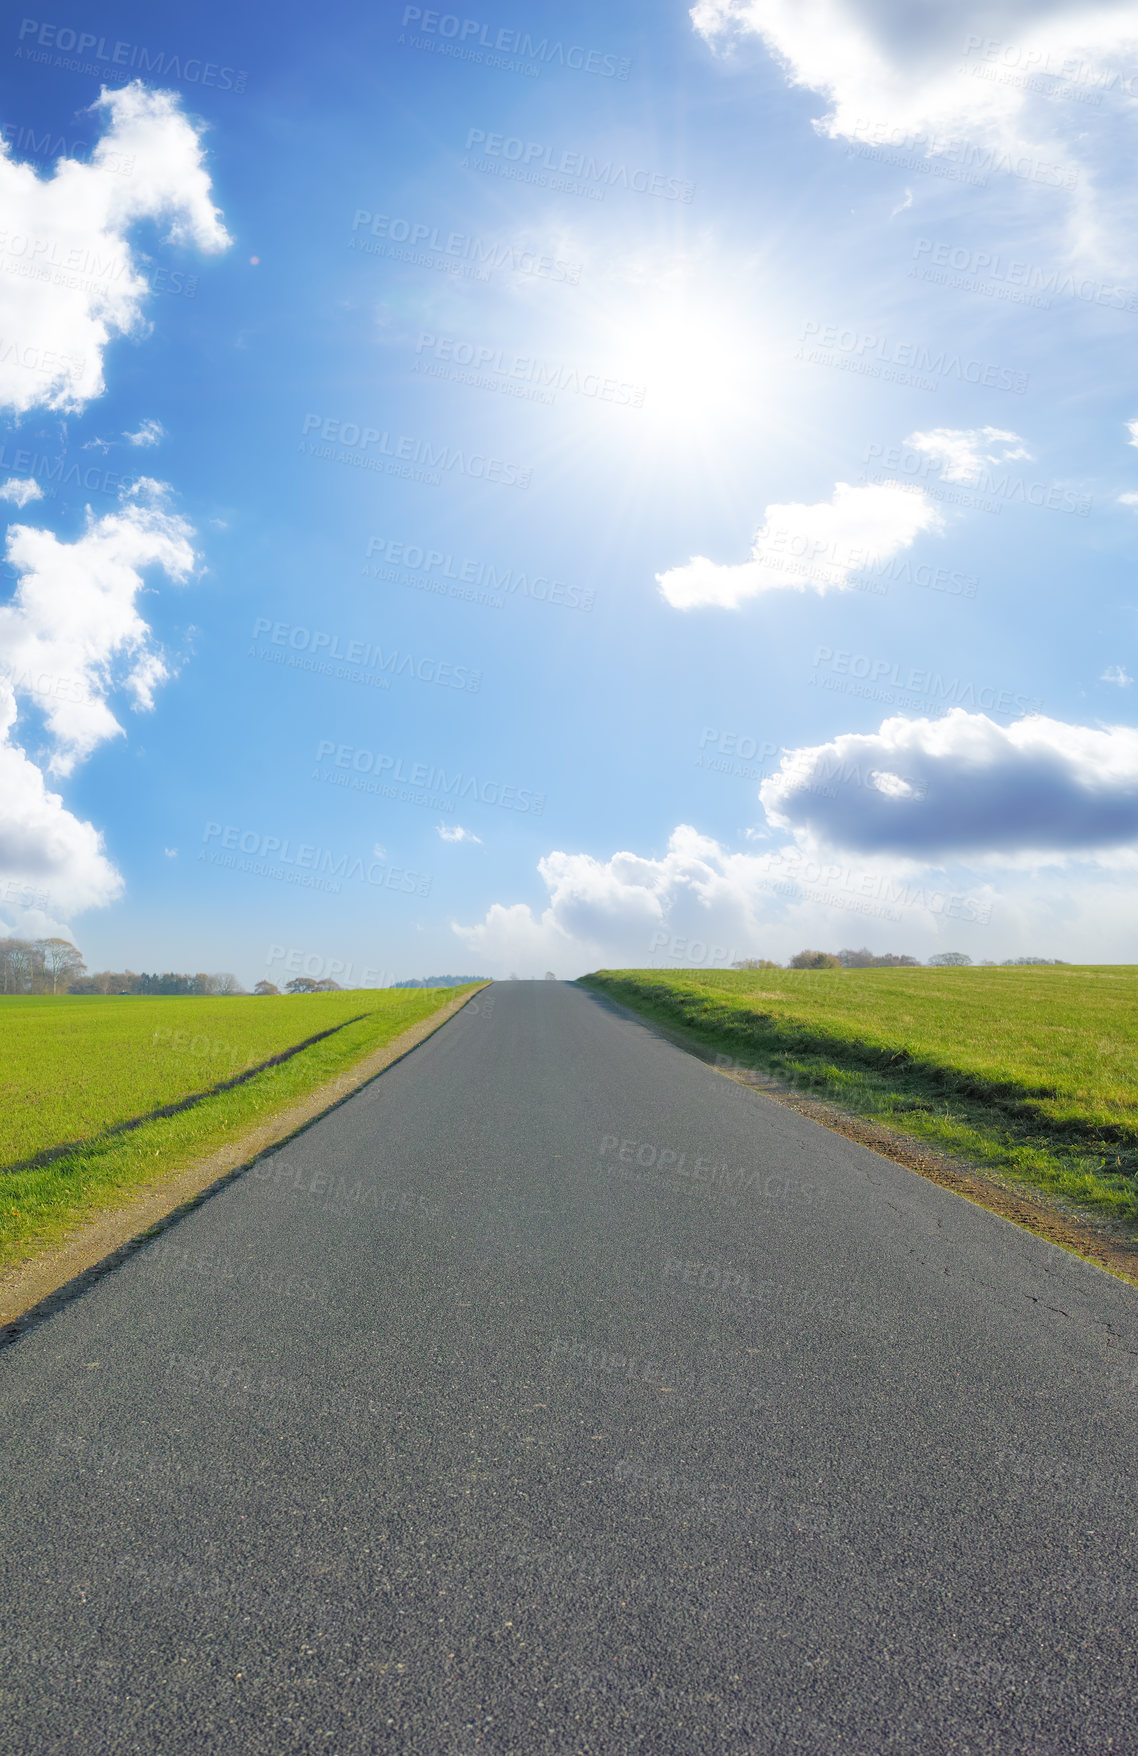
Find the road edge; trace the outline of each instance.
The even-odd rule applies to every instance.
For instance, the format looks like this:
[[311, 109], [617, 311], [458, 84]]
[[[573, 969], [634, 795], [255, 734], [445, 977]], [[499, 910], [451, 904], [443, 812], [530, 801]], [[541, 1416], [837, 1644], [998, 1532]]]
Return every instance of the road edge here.
[[711, 1071], [804, 1116], [1048, 1242], [1138, 1289], [1138, 1242], [1069, 1208], [1061, 1198], [978, 1167], [882, 1124], [860, 1117], [832, 1100], [806, 1097], [769, 1073], [715, 1065], [714, 1052], [601, 990], [581, 983], [583, 991], [706, 1065]]
[[147, 1242], [246, 1171], [263, 1156], [290, 1141], [409, 1054], [491, 984], [485, 983], [449, 1003], [271, 1118], [183, 1168], [160, 1185], [147, 1185], [132, 1201], [101, 1213], [24, 1263], [0, 1273], [0, 1349], [78, 1296]]

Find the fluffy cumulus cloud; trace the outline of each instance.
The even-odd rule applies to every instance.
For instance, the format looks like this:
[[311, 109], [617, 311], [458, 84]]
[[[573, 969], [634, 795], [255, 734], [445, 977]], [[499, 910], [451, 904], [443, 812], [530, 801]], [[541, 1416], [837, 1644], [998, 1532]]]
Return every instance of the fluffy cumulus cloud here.
[[[549, 892], [549, 904], [538, 918], [525, 904], [493, 905], [482, 922], [472, 927], [454, 926], [472, 954], [488, 967], [550, 968], [585, 967], [608, 959], [648, 963], [656, 945], [690, 937], [697, 941], [734, 931], [736, 941], [745, 945], [751, 909], [745, 884], [720, 845], [687, 825], [674, 830], [664, 856], [652, 859], [621, 851], [604, 862], [588, 855], [553, 852], [539, 861], [538, 870]], [[725, 938], [720, 948], [724, 955], [730, 947]]]
[[444, 842], [457, 843], [468, 842], [482, 845], [481, 838], [461, 825], [453, 825], [439, 824], [437, 828], [437, 833]]
[[42, 771], [13, 740], [16, 701], [0, 687], [0, 906], [9, 916], [15, 908], [34, 906], [38, 898], [55, 913], [67, 914], [107, 904], [122, 892], [122, 879], [103, 851], [102, 838], [93, 826], [67, 811], [60, 795], [47, 789]]
[[1127, 727], [1092, 729], [1033, 715], [1004, 728], [985, 716], [955, 709], [936, 721], [890, 718], [874, 733], [844, 734], [823, 745], [795, 750], [783, 758], [779, 772], [761, 785], [760, 795], [770, 823], [794, 833], [800, 845], [868, 856], [887, 854], [915, 861], [1056, 859], [1100, 855], [1138, 846], [1138, 730]]
[[21, 508], [32, 501], [43, 498], [43, 491], [38, 482], [31, 478], [10, 478], [0, 486], [0, 499], [16, 505]]
[[6, 559], [19, 577], [11, 602], [0, 607], [1, 692], [37, 702], [51, 743], [50, 772], [67, 775], [102, 742], [123, 732], [106, 699], [113, 689], [124, 688], [139, 709], [151, 707], [155, 688], [169, 672], [137, 605], [144, 588], [144, 569], [157, 566], [175, 581], [185, 581], [195, 564], [189, 525], [162, 508], [156, 484], [145, 484], [150, 502], [134, 494], [116, 511], [89, 521], [85, 533], [73, 542], [64, 542], [48, 531], [20, 523], [8, 529]]
[[103, 354], [112, 337], [141, 332], [148, 285], [133, 255], [128, 235], [137, 222], [151, 219], [167, 226], [166, 239], [214, 253], [231, 242], [213, 202], [199, 134], [180, 111], [176, 97], [135, 84], [101, 95], [97, 105], [109, 123], [88, 163], [62, 158], [48, 178], [12, 157], [6, 143], [0, 143], [0, 202], [5, 218], [0, 240], [0, 406], [20, 415], [36, 407], [75, 412], [103, 390]]
[[859, 572], [910, 547], [922, 532], [941, 530], [944, 521], [927, 494], [894, 484], [859, 486], [837, 483], [830, 501], [811, 505], [796, 503], [768, 506], [748, 560], [739, 564], [720, 564], [701, 556], [656, 577], [663, 597], [677, 610], [709, 607], [736, 608], [746, 600], [769, 590], [846, 590]]
[[940, 428], [911, 433], [903, 442], [907, 447], [927, 457], [937, 473], [946, 481], [964, 483], [974, 482], [979, 479], [986, 465], [993, 466], [1017, 460], [1030, 460], [1032, 456], [1019, 436], [1013, 432], [987, 426], [973, 429]]
[[725, 50], [738, 34], [756, 34], [780, 63], [790, 84], [817, 92], [826, 108], [814, 125], [828, 137], [860, 142], [867, 155], [885, 149], [920, 157], [944, 155], [978, 177], [1007, 173], [1026, 185], [1074, 191], [1072, 247], [1077, 255], [1128, 269], [1134, 264], [1131, 154], [1125, 143], [1133, 100], [1137, 95], [1138, 9], [1133, 0], [1045, 0], [965, 0], [964, 5], [907, 5], [904, 0], [698, 0], [690, 17], [706, 40]]
[[[189, 576], [195, 561], [189, 526], [163, 508], [157, 485], [150, 484], [114, 512], [88, 522], [87, 530], [73, 542], [62, 542], [51, 532], [18, 523], [8, 531], [6, 559], [18, 576], [12, 599], [0, 608], [0, 867], [0, 879], [46, 892], [55, 908], [79, 910], [111, 901], [122, 886], [95, 829], [67, 811], [59, 794], [49, 790], [44, 772], [66, 776], [102, 742], [123, 733], [107, 697], [121, 689], [140, 710], [151, 706], [155, 689], [168, 670], [138, 607], [148, 569], [158, 569], [177, 582]], [[29, 755], [32, 729], [33, 714], [37, 748]]]
[[[908, 5], [902, 0], [700, 0], [690, 13], [695, 27], [707, 40], [722, 42], [738, 31], [758, 34], [783, 65], [791, 82], [824, 95], [833, 106], [820, 125], [832, 137], [857, 138], [874, 121], [958, 139], [963, 132], [1014, 138], [1022, 131], [1035, 100], [1049, 95], [1050, 85], [1081, 82], [1091, 89], [1135, 95], [1126, 82], [1138, 44], [1138, 12], [1132, 0], [1085, 5], [1076, 0], [968, 0], [961, 6]], [[1070, 119], [1073, 134], [1086, 120], [1077, 114]]]

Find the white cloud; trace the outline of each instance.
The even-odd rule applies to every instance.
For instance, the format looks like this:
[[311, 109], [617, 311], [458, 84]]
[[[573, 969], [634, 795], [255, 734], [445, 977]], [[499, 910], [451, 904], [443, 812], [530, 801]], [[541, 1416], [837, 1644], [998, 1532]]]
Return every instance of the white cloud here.
[[655, 577], [664, 598], [677, 610], [711, 606], [737, 608], [743, 601], [771, 589], [843, 590], [859, 571], [912, 546], [919, 533], [943, 529], [943, 518], [924, 492], [893, 484], [859, 486], [837, 483], [831, 501], [810, 505], [795, 503], [768, 506], [746, 563], [721, 565], [701, 556]]
[[995, 465], [1032, 457], [1019, 436], [1013, 432], [986, 426], [974, 429], [954, 429], [942, 428], [910, 434], [904, 441], [905, 445], [928, 456], [939, 468], [939, 472], [946, 481], [965, 483], [977, 480], [985, 464]]
[[760, 797], [773, 826], [793, 832], [801, 847], [837, 849], [867, 856], [886, 854], [923, 862], [950, 860], [1021, 862], [1026, 858], [1053, 861], [1138, 847], [1138, 730], [1128, 727], [1093, 729], [1033, 715], [1004, 728], [983, 715], [955, 708], [939, 720], [890, 718], [873, 734], [843, 734], [823, 745], [788, 752], [777, 774], [760, 785]]
[[453, 843], [470, 842], [482, 845], [481, 838], [472, 832], [459, 825], [451, 825], [439, 824], [436, 829], [440, 838], [446, 842]]
[[116, 511], [96, 520], [89, 515], [86, 532], [71, 543], [61, 542], [52, 532], [17, 524], [7, 532], [7, 559], [19, 577], [11, 599], [0, 611], [0, 789], [0, 877], [48, 894], [55, 909], [76, 912], [108, 903], [121, 893], [122, 879], [106, 856], [98, 830], [67, 810], [60, 795], [48, 790], [42, 770], [15, 736], [21, 702], [33, 703], [50, 744], [48, 771], [66, 776], [104, 740], [122, 733], [106, 698], [115, 688], [126, 688], [139, 708], [149, 707], [167, 668], [136, 605], [144, 587], [143, 569], [158, 567], [177, 582], [187, 577], [195, 561], [189, 525], [156, 505], [158, 484], [142, 484], [143, 496], [133, 495]]
[[62, 542], [50, 531], [17, 524], [8, 529], [6, 559], [19, 576], [11, 601], [0, 607], [0, 649], [5, 653], [5, 669], [0, 678], [0, 697], [33, 697], [44, 712], [46, 732], [52, 741], [49, 772], [66, 776], [103, 741], [123, 732], [106, 699], [114, 688], [126, 688], [138, 709], [151, 707], [155, 688], [169, 673], [138, 608], [146, 568], [159, 567], [176, 582], [188, 578], [195, 560], [188, 524], [141, 497], [149, 487], [153, 503], [157, 485], [143, 482], [118, 510], [97, 519], [89, 515], [86, 532], [73, 542]]
[[1127, 428], [1130, 435], [1128, 442], [1129, 445], [1138, 447], [1138, 419], [1127, 421]]
[[541, 976], [548, 967], [577, 974], [600, 967], [726, 968], [738, 958], [766, 956], [782, 962], [807, 945], [831, 950], [867, 944], [876, 952], [903, 952], [923, 959], [946, 949], [965, 949], [977, 960], [1031, 954], [1099, 963], [1138, 960], [1138, 931], [1132, 902], [1134, 871], [1085, 862], [1080, 873], [1005, 869], [997, 885], [965, 867], [946, 872], [910, 861], [813, 856], [794, 845], [766, 853], [734, 852], [689, 826], [679, 826], [659, 859], [621, 852], [607, 860], [558, 852], [538, 862], [549, 903], [538, 913], [524, 903], [494, 904], [474, 926], [451, 925], [468, 952], [487, 973]]
[[1129, 139], [1138, 18], [1134, 0], [1047, 0], [966, 0], [963, 5], [904, 4], [904, 0], [699, 0], [689, 15], [707, 41], [723, 46], [743, 32], [759, 36], [782, 67], [788, 84], [820, 93], [827, 109], [814, 125], [826, 137], [864, 142], [865, 152], [920, 158], [951, 152], [961, 174], [979, 179], [1006, 172], [1026, 198], [1031, 189], [1071, 189], [1071, 253], [1131, 267], [1134, 207]]
[[165, 430], [159, 421], [152, 419], [144, 419], [136, 432], [124, 432], [123, 437], [131, 444], [135, 446], [152, 446], [158, 444], [165, 435]]
[[105, 855], [98, 831], [66, 810], [59, 794], [48, 791], [41, 771], [11, 739], [15, 718], [15, 702], [0, 684], [0, 873], [6, 881], [26, 884], [31, 892], [47, 891], [55, 907], [66, 913], [106, 905], [122, 891], [122, 879]]
[[976, 961], [1032, 954], [1100, 964], [1138, 961], [1138, 923], [1133, 906], [1134, 860], [1083, 860], [1079, 868], [1019, 870], [1010, 858], [997, 882], [971, 868], [873, 856], [852, 859], [790, 846], [763, 853], [734, 852], [687, 825], [676, 828], [662, 857], [650, 858], [623, 851], [606, 860], [583, 854], [551, 853], [538, 863], [549, 901], [539, 913], [524, 903], [494, 904], [476, 925], [451, 925], [478, 967], [490, 974], [541, 976], [549, 967], [576, 974], [600, 967], [723, 969], [739, 958], [764, 956], [782, 962], [807, 945], [831, 950], [867, 944], [876, 952], [906, 953], [923, 959], [946, 949], [966, 950]]
[[1107, 667], [1101, 675], [1100, 680], [1122, 687], [1128, 686], [1134, 681], [1122, 665], [1112, 665]]
[[[1060, 73], [1088, 84], [1097, 70], [1116, 71], [1129, 62], [1138, 39], [1138, 17], [1132, 0], [1083, 5], [1076, 0], [1053, 0], [1042, 8], [1036, 0], [969, 0], [955, 7], [913, 6], [890, 0], [699, 0], [690, 15], [697, 30], [711, 42], [741, 31], [759, 35], [784, 68], [789, 83], [823, 93], [833, 108], [816, 126], [830, 137], [858, 138], [868, 119], [958, 139], [964, 134], [1015, 139], [1040, 108], [1037, 100]], [[1084, 124], [1084, 115], [1070, 117], [1072, 133]]]
[[[4, 245], [0, 250], [0, 405], [20, 415], [36, 407], [76, 412], [103, 390], [103, 352], [113, 337], [143, 332], [142, 306], [149, 288], [132, 255], [127, 233], [140, 220], [168, 221], [167, 240], [213, 253], [231, 242], [213, 204], [198, 132], [181, 112], [176, 97], [135, 84], [102, 94], [96, 105], [110, 121], [88, 163], [61, 158], [50, 177], [39, 177], [31, 166], [13, 159], [6, 143], [0, 143], [0, 203], [5, 215]], [[33, 278], [39, 266], [55, 270], [47, 279]], [[131, 160], [130, 174], [110, 168]]]
[[22, 508], [32, 501], [43, 498], [43, 490], [33, 478], [10, 478], [0, 486], [0, 499], [13, 503]]
[[[687, 825], [673, 831], [665, 856], [656, 860], [621, 851], [602, 863], [589, 855], [552, 852], [539, 861], [538, 870], [550, 894], [549, 905], [538, 919], [526, 904], [493, 905], [478, 926], [454, 928], [481, 965], [534, 970], [574, 965], [581, 968], [613, 956], [648, 963], [652, 939], [667, 926], [669, 935], [689, 916], [693, 935], [703, 921], [706, 940], [708, 915], [713, 906], [720, 924], [747, 906], [725, 875], [725, 857], [718, 845]], [[735, 923], [737, 936], [748, 931], [741, 916]]]

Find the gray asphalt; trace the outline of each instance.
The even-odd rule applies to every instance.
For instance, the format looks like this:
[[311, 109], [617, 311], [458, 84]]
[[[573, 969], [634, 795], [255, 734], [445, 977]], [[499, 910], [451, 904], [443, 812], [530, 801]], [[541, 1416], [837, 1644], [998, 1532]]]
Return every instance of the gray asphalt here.
[[624, 1753], [1137, 1752], [1138, 1294], [1114, 1279], [700, 1064], [581, 990], [553, 982], [498, 984], [377, 1081], [245, 1174], [0, 1354], [0, 1749], [33, 1752]]

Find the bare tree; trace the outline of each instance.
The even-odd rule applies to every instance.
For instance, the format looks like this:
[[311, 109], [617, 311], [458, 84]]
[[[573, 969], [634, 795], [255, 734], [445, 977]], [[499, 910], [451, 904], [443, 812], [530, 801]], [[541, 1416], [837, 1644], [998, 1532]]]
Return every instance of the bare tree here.
[[213, 992], [220, 996], [241, 995], [246, 992], [233, 973], [223, 972], [214, 975], [210, 978], [213, 985]]
[[50, 982], [50, 992], [54, 995], [67, 988], [68, 983], [86, 973], [86, 966], [80, 953], [72, 943], [56, 936], [36, 941], [34, 948], [40, 955], [46, 986]]
[[0, 938], [0, 992], [11, 994], [23, 992], [24, 966], [24, 954], [26, 950], [26, 942], [13, 937]]

